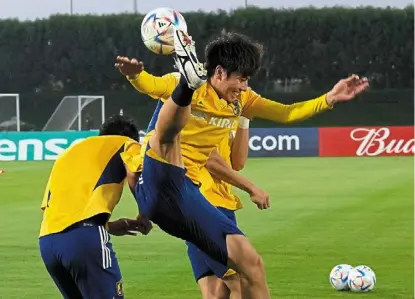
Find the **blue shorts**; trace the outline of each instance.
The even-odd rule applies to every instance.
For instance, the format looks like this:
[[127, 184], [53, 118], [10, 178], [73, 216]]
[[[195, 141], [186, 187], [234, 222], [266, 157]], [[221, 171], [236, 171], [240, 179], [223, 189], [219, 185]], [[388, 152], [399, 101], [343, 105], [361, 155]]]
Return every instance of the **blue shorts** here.
[[41, 255], [47, 270], [65, 299], [91, 299], [100, 298], [104, 299], [123, 298], [122, 279], [120, 269], [114, 252], [111, 245], [109, 235], [104, 227], [85, 222], [63, 232], [44, 236], [39, 239], [39, 243]]
[[[208, 276], [215, 275], [220, 278], [223, 278], [230, 268], [218, 263], [208, 256], [192, 243], [186, 242], [188, 249], [188, 255], [196, 282], [202, 278]], [[219, 207], [217, 209], [221, 212], [232, 221], [235, 225], [237, 224], [236, 220], [235, 211]]]
[[215, 207], [206, 200], [204, 196], [200, 193], [199, 188], [185, 175], [186, 171], [183, 169], [170, 164], [164, 163], [145, 155], [143, 169], [139, 182], [136, 186], [135, 196], [139, 206], [140, 214], [147, 217], [155, 223], [164, 231], [173, 236], [195, 244], [198, 248], [204, 252], [221, 266], [227, 265], [228, 261], [228, 256], [226, 240], [226, 236], [232, 234], [243, 234], [236, 225]]

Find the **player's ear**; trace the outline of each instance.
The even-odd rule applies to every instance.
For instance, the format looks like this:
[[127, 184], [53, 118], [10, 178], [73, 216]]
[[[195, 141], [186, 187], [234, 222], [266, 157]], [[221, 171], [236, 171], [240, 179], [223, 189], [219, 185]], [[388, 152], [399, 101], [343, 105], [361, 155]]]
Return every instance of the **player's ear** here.
[[215, 69], [215, 75], [217, 78], [217, 79], [221, 80], [225, 78], [225, 74], [224, 69], [222, 66], [218, 65]]

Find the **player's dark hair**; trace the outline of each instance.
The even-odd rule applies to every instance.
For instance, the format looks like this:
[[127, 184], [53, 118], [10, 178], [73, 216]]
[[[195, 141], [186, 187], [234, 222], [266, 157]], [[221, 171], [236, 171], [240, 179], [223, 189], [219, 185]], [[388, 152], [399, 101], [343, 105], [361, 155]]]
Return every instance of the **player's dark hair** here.
[[129, 119], [121, 115], [113, 115], [104, 122], [101, 127], [99, 131], [99, 136], [106, 135], [116, 135], [125, 136], [138, 141], [139, 137], [139, 132], [137, 127], [132, 119]]
[[263, 54], [263, 46], [244, 35], [237, 33], [223, 33], [222, 35], [208, 43], [205, 49], [205, 62], [206, 60], [205, 69], [206, 67], [208, 77], [211, 77], [214, 73], [217, 66], [222, 66], [229, 75], [235, 72], [245, 77], [254, 76], [260, 68]]

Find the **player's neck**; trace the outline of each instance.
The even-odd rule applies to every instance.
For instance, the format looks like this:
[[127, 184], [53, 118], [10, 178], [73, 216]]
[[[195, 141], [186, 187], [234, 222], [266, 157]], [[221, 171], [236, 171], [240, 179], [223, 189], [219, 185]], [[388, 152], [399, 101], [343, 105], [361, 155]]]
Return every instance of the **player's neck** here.
[[217, 94], [218, 98], [227, 102], [229, 102], [225, 99], [223, 91], [222, 93], [220, 89], [221, 88], [216, 87], [218, 86], [214, 78], [209, 78], [207, 81], [208, 83], [215, 92]]

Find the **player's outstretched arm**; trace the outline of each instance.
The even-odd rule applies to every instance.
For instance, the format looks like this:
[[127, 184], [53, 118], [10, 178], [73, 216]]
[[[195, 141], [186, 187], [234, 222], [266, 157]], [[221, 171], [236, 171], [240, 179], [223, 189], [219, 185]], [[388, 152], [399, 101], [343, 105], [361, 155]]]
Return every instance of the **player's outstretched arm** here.
[[311, 100], [295, 103], [291, 105], [284, 105], [280, 103], [266, 99], [260, 96], [253, 91], [249, 91], [251, 94], [248, 101], [241, 114], [251, 119], [257, 117], [283, 123], [290, 123], [304, 120], [324, 111], [331, 109], [335, 103], [343, 102], [351, 100], [366, 90], [369, 86], [367, 78], [360, 79], [357, 75], [353, 75], [345, 79], [340, 80], [333, 88], [333, 89], [326, 94]]
[[243, 169], [246, 163], [248, 157], [249, 147], [249, 126], [250, 120], [242, 116], [240, 116], [238, 128], [232, 142], [231, 151], [231, 162], [233, 170], [239, 171]]
[[176, 72], [167, 74], [162, 76], [155, 76], [145, 71], [143, 62], [139, 61], [135, 58], [131, 59], [127, 57], [117, 56], [115, 66], [122, 73], [133, 86], [135, 89], [141, 93], [146, 94], [155, 99], [167, 99], [171, 95], [179, 80], [180, 74]]
[[226, 162], [219, 154], [215, 149], [211, 154], [207, 162], [206, 167], [209, 172], [215, 177], [232, 185], [246, 192], [250, 195], [252, 202], [256, 204], [259, 209], [266, 209], [270, 207], [269, 196], [266, 192], [259, 188], [247, 179], [231, 168]]
[[[139, 171], [142, 161], [140, 155], [141, 149], [141, 145], [137, 141], [133, 140], [127, 141], [124, 145], [124, 151], [120, 155], [123, 161], [126, 173], [126, 180], [130, 190], [133, 196], [137, 203], [138, 209], [140, 211], [137, 198], [135, 196], [135, 188], [139, 178]], [[152, 228], [152, 225], [150, 220], [144, 217], [139, 214], [137, 219], [133, 220], [129, 219], [123, 219], [128, 221], [129, 225], [127, 226], [122, 226], [122, 223], [120, 224], [118, 219], [115, 223], [111, 222], [108, 222], [108, 226], [107, 228], [110, 234], [119, 235], [136, 235], [135, 231], [141, 232], [143, 234], [148, 234]], [[111, 226], [113, 227], [111, 233]]]
[[127, 175], [126, 179], [131, 193], [134, 195], [135, 191], [135, 187], [137, 183], [139, 178], [139, 174], [134, 172], [132, 172], [127, 168], [129, 167], [125, 166]]

